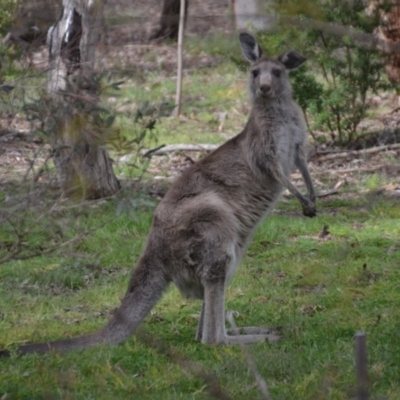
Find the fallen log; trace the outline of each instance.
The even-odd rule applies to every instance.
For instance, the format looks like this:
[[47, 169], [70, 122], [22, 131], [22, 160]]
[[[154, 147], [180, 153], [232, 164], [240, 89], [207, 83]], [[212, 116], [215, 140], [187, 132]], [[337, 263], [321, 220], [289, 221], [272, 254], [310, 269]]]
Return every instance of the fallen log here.
[[359, 150], [346, 151], [344, 152], [328, 154], [320, 157], [316, 156], [317, 161], [321, 162], [329, 160], [334, 160], [338, 158], [344, 158], [353, 157], [355, 158], [359, 156], [375, 154], [385, 150], [391, 150], [400, 149], [400, 143], [393, 144], [380, 146], [367, 149]]
[[178, 151], [212, 151], [218, 148], [220, 145], [208, 144], [174, 144], [176, 145], [160, 146], [157, 148], [144, 151], [143, 154], [144, 156], [155, 155], [161, 155]]

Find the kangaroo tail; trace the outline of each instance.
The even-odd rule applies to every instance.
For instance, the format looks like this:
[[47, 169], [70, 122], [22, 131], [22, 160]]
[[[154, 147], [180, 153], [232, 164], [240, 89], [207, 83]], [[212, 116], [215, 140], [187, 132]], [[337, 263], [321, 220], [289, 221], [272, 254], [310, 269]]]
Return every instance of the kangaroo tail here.
[[[17, 348], [15, 352], [19, 355], [33, 353], [44, 353], [52, 351], [67, 351], [87, 348], [102, 344], [118, 344], [123, 342], [133, 334], [146, 316], [159, 300], [168, 286], [168, 281], [163, 274], [162, 268], [152, 268], [139, 262], [139, 264], [132, 274], [130, 284], [119, 308], [115, 310], [113, 316], [105, 327], [94, 333], [73, 338], [59, 340], [51, 342], [26, 344]], [[1, 350], [0, 357], [9, 357], [12, 353], [7, 350]]]

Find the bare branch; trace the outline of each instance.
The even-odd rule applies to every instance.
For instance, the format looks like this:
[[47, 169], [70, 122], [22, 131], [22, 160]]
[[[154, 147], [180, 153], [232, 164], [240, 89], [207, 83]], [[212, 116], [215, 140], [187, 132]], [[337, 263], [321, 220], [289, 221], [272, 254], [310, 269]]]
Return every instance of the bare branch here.
[[359, 156], [375, 154], [387, 150], [391, 150], [400, 149], [400, 143], [393, 144], [380, 146], [367, 149], [359, 150], [348, 151], [336, 153], [329, 154], [318, 157], [318, 155], [315, 157], [321, 162], [331, 160], [335, 160], [339, 158], [351, 158], [349, 157], [355, 158]]

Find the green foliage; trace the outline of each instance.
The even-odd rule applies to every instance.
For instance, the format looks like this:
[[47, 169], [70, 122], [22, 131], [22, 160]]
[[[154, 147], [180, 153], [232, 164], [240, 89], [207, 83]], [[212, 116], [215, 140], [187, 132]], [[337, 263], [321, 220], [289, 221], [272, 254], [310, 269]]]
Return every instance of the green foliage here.
[[[260, 34], [259, 39], [262, 46], [271, 54], [281, 53], [283, 49], [294, 48], [305, 55], [309, 60], [307, 66], [293, 73], [293, 85], [296, 99], [312, 121], [312, 129], [329, 131], [335, 142], [339, 145], [346, 145], [352, 142], [356, 137], [359, 124], [367, 115], [370, 106], [367, 100], [367, 94], [375, 93], [379, 90], [388, 88], [388, 83], [382, 76], [385, 59], [378, 52], [357, 47], [349, 36], [340, 38], [320, 30], [297, 28], [288, 24], [283, 24], [278, 32], [272, 33]], [[314, 17], [323, 20], [327, 23], [338, 23], [352, 28], [360, 32], [371, 33], [379, 24], [379, 10], [371, 14], [365, 12], [365, 2], [361, 0], [349, 1], [333, 0], [315, 2], [315, 10], [311, 14], [306, 6], [301, 13], [295, 6], [296, 2], [289, 0], [278, 0], [277, 5], [277, 10], [292, 15], [295, 9], [297, 18], [306, 17]]]
[[[34, 129], [54, 146], [68, 125], [68, 133], [75, 136], [71, 142], [100, 146], [106, 145], [118, 157], [129, 155], [129, 168], [139, 168], [142, 174], [147, 167], [149, 159], [143, 159], [142, 150], [157, 142], [157, 125], [160, 119], [170, 114], [173, 107], [168, 103], [151, 104], [147, 101], [137, 107], [134, 112], [128, 111], [122, 115], [112, 106], [106, 100], [111, 97], [118, 98], [118, 92], [123, 81], [114, 82], [111, 78], [104, 74], [94, 74], [90, 79], [69, 81], [66, 88], [63, 92], [63, 101], [56, 102], [43, 91], [36, 93], [36, 97], [31, 99], [24, 106], [24, 110]], [[125, 129], [123, 119], [129, 119], [129, 129]]]
[[12, 22], [14, 13], [16, 10], [18, 6], [19, 0], [0, 0], [0, 36], [7, 32]]
[[119, 155], [122, 155], [136, 152], [138, 154], [147, 146], [149, 141], [153, 142], [153, 141], [157, 142], [156, 131], [156, 124], [161, 118], [170, 115], [170, 114], [174, 107], [172, 104], [164, 102], [154, 105], [146, 101], [140, 105], [134, 113], [128, 112], [126, 116], [134, 123], [129, 132], [119, 129], [112, 134], [107, 140], [107, 145]]
[[15, 46], [6, 45], [2, 41], [3, 37], [9, 30], [13, 21], [15, 12], [22, 0], [0, 0], [0, 85], [3, 73], [5, 69], [10, 70], [6, 72], [12, 71], [13, 67], [13, 62], [16, 58], [21, 56], [21, 51]]
[[319, 3], [314, 0], [303, 0], [300, 2], [296, 0], [275, 0], [273, 6], [276, 12], [280, 14], [291, 15], [297, 15], [315, 19], [319, 20], [321, 19], [325, 19], [325, 15]]
[[[24, 110], [29, 121], [33, 122], [35, 127], [39, 127], [38, 131], [46, 137], [54, 139], [63, 134], [64, 126], [67, 122], [71, 127], [72, 134], [76, 132], [79, 136], [81, 130], [85, 130], [85, 139], [89, 144], [94, 143], [101, 145], [105, 143], [107, 136], [111, 134], [113, 124], [115, 119], [115, 115], [112, 109], [101, 102], [101, 98], [110, 89], [117, 90], [123, 82], [106, 82], [104, 85], [104, 80], [108, 80], [101, 74], [93, 74], [90, 78], [86, 78], [73, 80], [67, 80], [67, 84], [66, 89], [61, 93], [64, 101], [55, 101], [54, 97], [50, 97], [44, 90], [39, 91], [24, 104]], [[80, 137], [75, 139], [79, 141]]]

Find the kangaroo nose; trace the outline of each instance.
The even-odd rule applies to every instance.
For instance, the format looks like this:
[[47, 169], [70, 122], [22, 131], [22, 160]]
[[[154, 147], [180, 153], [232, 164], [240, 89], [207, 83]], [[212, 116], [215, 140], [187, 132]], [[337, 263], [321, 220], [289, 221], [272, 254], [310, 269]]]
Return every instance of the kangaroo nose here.
[[265, 95], [266, 94], [268, 94], [271, 90], [271, 86], [267, 84], [262, 84], [260, 87], [260, 89], [261, 93]]

